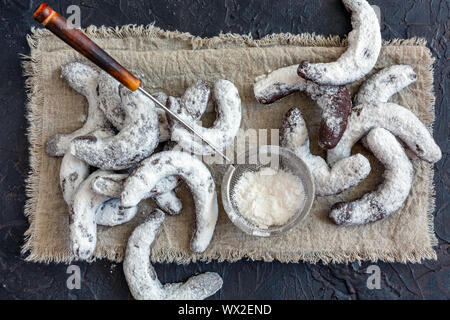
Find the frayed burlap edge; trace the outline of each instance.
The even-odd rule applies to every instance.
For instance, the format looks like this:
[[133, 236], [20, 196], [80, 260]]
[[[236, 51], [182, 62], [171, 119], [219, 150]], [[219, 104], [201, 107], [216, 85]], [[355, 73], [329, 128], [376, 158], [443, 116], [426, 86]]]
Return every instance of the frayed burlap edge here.
[[[40, 41], [52, 35], [48, 30], [32, 28], [27, 40], [30, 47], [30, 56], [22, 55], [25, 80], [25, 87], [27, 95], [27, 119], [29, 123], [27, 134], [30, 145], [29, 152], [30, 169], [26, 184], [26, 192], [27, 198], [23, 213], [28, 218], [30, 226], [24, 235], [25, 241], [21, 251], [26, 261], [50, 263], [68, 263], [74, 261], [71, 252], [55, 252], [41, 248], [37, 251], [35, 245], [35, 232], [34, 213], [36, 209], [39, 186], [40, 157], [39, 152], [43, 146], [39, 143], [42, 132], [41, 122], [42, 114], [38, 106], [42, 104], [44, 100], [37, 77], [42, 67], [39, 62], [42, 54], [39, 50]], [[329, 251], [292, 253], [284, 254], [277, 252], [268, 252], [262, 256], [242, 255], [236, 248], [225, 253], [211, 252], [208, 258], [193, 254], [183, 253], [167, 250], [163, 252], [153, 251], [151, 259], [154, 262], [175, 262], [183, 264], [199, 261], [208, 262], [215, 260], [219, 262], [227, 261], [232, 262], [245, 258], [252, 260], [294, 262], [305, 261], [311, 263], [346, 263], [352, 261], [360, 262], [368, 260], [374, 262], [381, 260], [386, 262], [419, 263], [424, 259], [437, 259], [436, 253], [431, 246], [437, 245], [437, 239], [434, 233], [435, 192], [433, 183], [431, 183], [429, 205], [427, 212], [428, 227], [430, 244], [429, 248], [407, 252], [394, 251], [365, 251], [338, 253]], [[91, 26], [83, 30], [88, 35], [99, 38], [118, 37], [116, 38], [134, 37], [176, 39], [190, 44], [193, 50], [203, 49], [226, 45], [231, 45], [253, 47], [261, 47], [283, 45], [342, 47], [347, 45], [347, 39], [343, 39], [338, 36], [324, 36], [305, 33], [296, 35], [289, 33], [272, 34], [256, 40], [250, 35], [244, 35], [228, 33], [209, 38], [203, 38], [184, 32], [163, 30], [151, 24], [146, 26], [128, 25], [120, 27], [102, 27]], [[432, 52], [426, 47], [426, 39], [413, 37], [409, 39], [395, 39], [383, 42], [383, 46], [421, 46], [430, 57]], [[430, 102], [430, 110], [433, 114], [432, 119], [428, 119], [430, 131], [434, 120], [433, 68], [431, 67], [424, 82], [427, 98]], [[112, 261], [122, 261], [124, 254], [122, 248], [117, 247], [112, 250], [96, 252], [96, 256], [93, 260], [105, 258]], [[430, 181], [432, 181], [434, 171], [431, 165], [430, 174]]]

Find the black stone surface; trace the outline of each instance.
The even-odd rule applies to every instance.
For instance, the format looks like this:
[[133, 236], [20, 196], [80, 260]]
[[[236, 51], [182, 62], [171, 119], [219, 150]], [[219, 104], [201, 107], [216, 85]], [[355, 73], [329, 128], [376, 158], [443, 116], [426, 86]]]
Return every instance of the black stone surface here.
[[[443, 159], [437, 163], [434, 181], [436, 188], [435, 230], [440, 243], [436, 248], [438, 259], [421, 264], [377, 263], [382, 273], [381, 289], [369, 290], [366, 285], [368, 274], [364, 273], [371, 263], [327, 265], [313, 265], [306, 263], [290, 264], [243, 261], [235, 263], [198, 263], [186, 265], [160, 264], [155, 265], [161, 281], [180, 281], [195, 273], [209, 270], [219, 272], [224, 280], [223, 289], [212, 299], [450, 299], [450, 212], [449, 125], [449, 2], [445, 0], [395, 1], [371, 0], [371, 4], [379, 5], [382, 13], [382, 35], [384, 39], [419, 37], [425, 37], [436, 61], [435, 66], [436, 120], [434, 135], [444, 154]], [[77, 263], [82, 269], [81, 290], [68, 290], [66, 286], [66, 265], [26, 263], [20, 253], [24, 232], [29, 226], [22, 212], [25, 200], [25, 179], [29, 170], [26, 131], [25, 106], [26, 98], [19, 54], [29, 54], [25, 37], [31, 26], [37, 26], [30, 16], [39, 3], [35, 1], [16, 1], [0, 0], [0, 194], [0, 299], [131, 299], [122, 271], [122, 266], [103, 260], [91, 264]], [[345, 36], [351, 28], [348, 14], [339, 0], [303, 1], [299, 0], [265, 1], [223, 0], [148, 1], [142, 0], [125, 1], [62, 0], [47, 2], [56, 10], [64, 14], [70, 4], [80, 5], [82, 26], [99, 25], [147, 24], [154, 22], [163, 29], [186, 31], [199, 36], [213, 36], [221, 32], [250, 33], [257, 38], [276, 32], [314, 32], [318, 34]]]

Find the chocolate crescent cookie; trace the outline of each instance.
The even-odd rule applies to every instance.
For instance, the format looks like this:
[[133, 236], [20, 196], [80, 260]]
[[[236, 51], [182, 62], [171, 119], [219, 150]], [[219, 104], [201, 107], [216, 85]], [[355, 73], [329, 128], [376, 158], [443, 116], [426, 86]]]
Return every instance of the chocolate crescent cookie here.
[[407, 197], [411, 188], [413, 177], [413, 167], [404, 150], [394, 136], [387, 130], [380, 128], [375, 128], [370, 131], [366, 138], [367, 144], [378, 160], [386, 167], [383, 175], [384, 180], [377, 190], [366, 194], [361, 199], [350, 202], [340, 202], [333, 205], [329, 217], [337, 224], [346, 226], [364, 224], [380, 220], [391, 214], [400, 208]]
[[298, 71], [299, 76], [317, 83], [321, 85], [344, 85], [359, 80], [372, 70], [377, 61], [382, 42], [379, 23], [375, 12], [368, 2], [364, 0], [343, 0], [343, 4], [351, 14], [351, 21], [353, 29], [348, 35], [348, 48], [336, 61], [327, 63], [310, 63], [304, 60], [299, 64]]
[[394, 65], [385, 68], [373, 75], [362, 84], [355, 99], [355, 103], [356, 105], [368, 103], [387, 102], [391, 96], [408, 86], [412, 83], [416, 81], [417, 77], [412, 67], [407, 65]]
[[122, 106], [126, 114], [124, 125], [118, 134], [114, 136], [106, 138], [97, 137], [94, 135], [86, 135], [75, 138], [71, 143], [71, 153], [78, 158], [95, 167], [106, 170], [119, 170], [129, 168], [151, 154], [159, 143], [159, 130], [158, 117], [154, 103], [147, 98], [140, 92], [132, 92], [122, 86], [119, 89]]
[[99, 76], [98, 72], [89, 66], [78, 62], [74, 62], [64, 65], [61, 69], [61, 76], [74, 90], [86, 97], [88, 104], [88, 114], [85, 122], [81, 128], [69, 134], [57, 134], [49, 138], [46, 143], [46, 151], [49, 156], [64, 156], [69, 149], [71, 141], [76, 137], [85, 135], [97, 130], [106, 129], [111, 129], [111, 125], [108, 121], [100, 107], [98, 88], [99, 84], [98, 80]]
[[[127, 222], [133, 218], [137, 211], [137, 206], [131, 206], [126, 208], [120, 207], [120, 199], [112, 199], [109, 197], [95, 193], [91, 186], [92, 181], [99, 176], [112, 175], [112, 172], [97, 170], [79, 185], [73, 198], [73, 202], [70, 211], [69, 221], [70, 241], [73, 254], [80, 259], [89, 259], [92, 255], [95, 249], [97, 241], [97, 218], [103, 224], [111, 226]], [[127, 175], [118, 174], [117, 181], [122, 179]]]
[[155, 154], [141, 162], [134, 170], [126, 180], [124, 186], [121, 196], [121, 201], [123, 208], [136, 206], [143, 199], [151, 197], [154, 195], [152, 191], [157, 183], [164, 178], [175, 175], [181, 177], [187, 184], [193, 196], [196, 214], [196, 229], [191, 241], [191, 250], [199, 253], [204, 251], [208, 246], [212, 238], [218, 217], [218, 211], [217, 198], [215, 184], [210, 172], [205, 165], [196, 157], [185, 152], [175, 151], [165, 151]]
[[[237, 88], [230, 81], [224, 80], [219, 80], [214, 83], [213, 96], [216, 106], [217, 119], [211, 127], [206, 128], [196, 123], [192, 119], [192, 115], [186, 115], [185, 109], [178, 99], [169, 96], [168, 106], [171, 110], [177, 113], [183, 120], [187, 122], [208, 141], [220, 150], [224, 150], [228, 145], [232, 143], [239, 129], [242, 116], [241, 101]], [[169, 119], [171, 134], [171, 140], [175, 142], [186, 151], [199, 155], [210, 155], [216, 153], [211, 148], [183, 126], [181, 123], [174, 119]]]
[[315, 101], [322, 111], [322, 118], [318, 135], [318, 143], [320, 147], [328, 149], [335, 147], [342, 136], [346, 128], [348, 118], [351, 112], [351, 97], [349, 92], [345, 86], [320, 86], [312, 82], [299, 77], [296, 72], [298, 65], [294, 65], [278, 69], [266, 75], [258, 77], [254, 87], [254, 94], [257, 101], [264, 104], [269, 104], [294, 92], [299, 91], [304, 91]]
[[370, 172], [370, 165], [367, 159], [363, 156], [359, 154], [348, 157], [339, 161], [330, 169], [325, 160], [319, 156], [316, 156], [310, 153], [308, 133], [306, 124], [299, 109], [293, 108], [286, 113], [283, 122], [281, 132], [281, 145], [291, 150], [307, 164], [313, 176], [316, 189], [316, 195], [323, 196], [338, 194], [355, 185], [367, 177]]
[[409, 110], [399, 105], [392, 103], [377, 103], [375, 104], [364, 104], [354, 107], [348, 123], [346, 131], [340, 141], [335, 148], [328, 150], [327, 157], [327, 161], [331, 166], [338, 161], [351, 155], [351, 149], [355, 143], [374, 128], [383, 128], [388, 130], [393, 134], [398, 137], [420, 158], [431, 163], [437, 162], [443, 154], [425, 125]]
[[150, 262], [151, 246], [156, 237], [160, 227], [165, 218], [164, 213], [157, 209], [155, 209], [145, 222], [135, 228], [128, 241], [123, 266], [125, 277], [132, 295], [137, 300], [202, 300], [214, 294], [222, 287], [223, 283], [222, 279], [217, 273], [209, 272], [203, 273], [192, 277], [183, 283], [175, 283], [161, 284], [153, 267]]

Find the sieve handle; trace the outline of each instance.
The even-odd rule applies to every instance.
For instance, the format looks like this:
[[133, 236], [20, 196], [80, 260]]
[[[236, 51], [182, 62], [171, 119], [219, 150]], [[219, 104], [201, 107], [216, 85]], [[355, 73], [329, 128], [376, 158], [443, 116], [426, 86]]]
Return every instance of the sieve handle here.
[[33, 18], [78, 52], [90, 60], [95, 64], [105, 71], [126, 87], [132, 91], [137, 90], [141, 84], [141, 80], [136, 77], [127, 70], [107, 53], [90, 39], [79, 29], [45, 3], [42, 3], [35, 11], [33, 14]]

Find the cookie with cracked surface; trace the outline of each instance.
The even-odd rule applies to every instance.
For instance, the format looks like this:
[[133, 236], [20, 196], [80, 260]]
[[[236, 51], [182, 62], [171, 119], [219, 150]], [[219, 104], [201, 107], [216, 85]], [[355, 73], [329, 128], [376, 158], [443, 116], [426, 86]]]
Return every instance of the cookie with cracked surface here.
[[61, 68], [61, 76], [69, 85], [73, 89], [84, 96], [87, 100], [88, 104], [88, 114], [85, 122], [82, 127], [69, 134], [57, 134], [49, 138], [46, 143], [46, 151], [48, 155], [61, 157], [64, 156], [70, 147], [70, 143], [74, 138], [88, 134], [99, 129], [107, 129], [111, 126], [100, 107], [98, 89], [99, 81], [98, 83], [99, 72], [87, 65], [79, 62], [73, 62], [65, 65]]
[[412, 67], [408, 65], [392, 65], [394, 66], [387, 67], [374, 74], [361, 85], [355, 98], [355, 105], [370, 103], [383, 102], [387, 102], [391, 96], [408, 86], [412, 83], [416, 81], [417, 77]]
[[439, 161], [442, 155], [441, 151], [426, 126], [409, 110], [399, 105], [392, 103], [366, 103], [354, 107], [348, 122], [347, 128], [337, 146], [327, 151], [327, 161], [330, 166], [340, 160], [350, 156], [353, 145], [371, 130], [375, 128], [384, 128], [402, 140], [417, 157], [431, 163]]
[[[171, 215], [179, 214], [182, 210], [182, 204], [180, 199], [178, 198], [173, 190], [176, 188], [179, 182], [177, 177], [173, 176], [170, 176], [158, 182], [152, 192], [154, 194], [153, 198], [158, 206], [165, 212]], [[92, 182], [91, 186], [94, 192], [98, 194], [113, 198], [120, 198], [123, 186], [123, 181], [119, 184], [117, 180], [117, 174], [113, 174], [109, 175], [104, 175], [96, 177]], [[122, 180], [126, 179], [125, 175]]]
[[[210, 92], [209, 86], [205, 81], [199, 80], [188, 87], [183, 95], [177, 99], [179, 108], [175, 110], [177, 114], [182, 114], [192, 121], [198, 121], [206, 110], [208, 103]], [[171, 135], [170, 130], [169, 117], [164, 109], [157, 107], [158, 117], [159, 115], [160, 138], [160, 142], [169, 141]], [[157, 92], [152, 95], [162, 104], [167, 105], [168, 96], [163, 92]]]
[[[104, 113], [106, 117], [116, 129], [120, 131], [124, 126], [126, 121], [127, 113], [120, 98], [119, 89], [120, 83], [105, 72], [100, 72], [99, 81], [99, 88], [100, 108]], [[167, 119], [165, 112], [162, 108], [156, 106], [156, 110], [158, 115], [159, 129], [159, 139], [161, 143], [170, 139], [170, 134]], [[161, 103], [165, 105], [167, 100], [167, 95], [163, 92], [159, 92], [151, 94]], [[149, 108], [152, 106], [149, 103]]]
[[[110, 176], [114, 174], [107, 171], [97, 170], [80, 184], [75, 193], [70, 211], [69, 220], [69, 227], [71, 248], [73, 253], [77, 258], [85, 260], [90, 258], [94, 252], [97, 240], [97, 224], [112, 226], [124, 223], [132, 219], [135, 215], [137, 211], [137, 206], [131, 206], [126, 208], [120, 207], [120, 199], [112, 199], [109, 197], [95, 193], [92, 189], [91, 184], [96, 177], [106, 175]], [[119, 182], [128, 175], [124, 174], [117, 174], [116, 178]]]
[[73, 199], [74, 194], [79, 186], [89, 175], [89, 165], [75, 157], [68, 151], [64, 156], [61, 163], [60, 170], [59, 178], [60, 186], [65, 202], [70, 206], [71, 206]]

